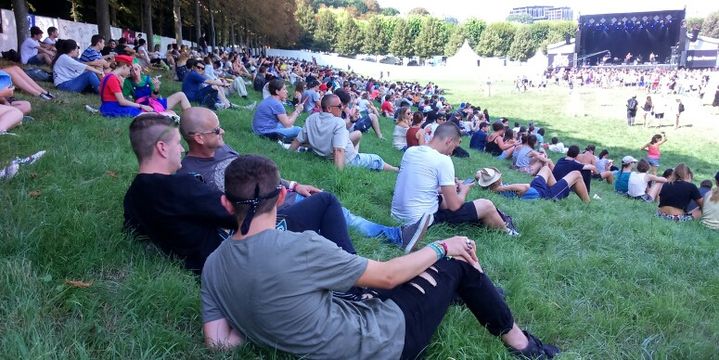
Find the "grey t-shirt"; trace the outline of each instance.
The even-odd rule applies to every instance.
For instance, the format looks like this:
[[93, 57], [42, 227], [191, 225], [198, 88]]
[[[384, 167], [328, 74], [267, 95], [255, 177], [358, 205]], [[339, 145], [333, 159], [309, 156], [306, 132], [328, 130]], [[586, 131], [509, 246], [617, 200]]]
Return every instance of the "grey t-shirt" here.
[[357, 155], [354, 147], [349, 137], [349, 133], [344, 120], [329, 113], [325, 112], [311, 114], [306, 120], [304, 126], [298, 135], [297, 140], [301, 143], [308, 143], [314, 152], [319, 155], [333, 160], [334, 148], [343, 148], [345, 151], [345, 161], [348, 163], [354, 159]]
[[242, 240], [225, 240], [207, 259], [202, 274], [201, 300], [203, 322], [226, 318], [231, 325], [253, 342], [312, 359], [398, 359], [404, 346], [405, 321], [402, 311], [393, 301], [375, 299], [359, 302], [348, 301], [332, 296], [331, 290], [346, 291], [355, 284], [367, 267], [367, 259], [346, 252], [328, 240], [311, 231], [300, 233], [284, 232], [271, 229]]
[[201, 175], [205, 183], [218, 190], [224, 193], [224, 180], [225, 170], [230, 163], [240, 155], [226, 144], [216, 151], [213, 157], [207, 158], [203, 158], [192, 156], [185, 156], [182, 161], [182, 166], [177, 173], [182, 174], [197, 174]]

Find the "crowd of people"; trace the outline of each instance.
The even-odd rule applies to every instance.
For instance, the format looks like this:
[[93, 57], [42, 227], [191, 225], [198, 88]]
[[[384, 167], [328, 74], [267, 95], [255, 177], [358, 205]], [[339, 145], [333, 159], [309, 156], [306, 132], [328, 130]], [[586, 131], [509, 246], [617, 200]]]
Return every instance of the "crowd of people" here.
[[[57, 28], [48, 29], [50, 41], [39, 43], [43, 31], [34, 27], [21, 49], [22, 63], [52, 67], [54, 85], [63, 92], [88, 92], [100, 95], [99, 113], [108, 117], [134, 117], [129, 127], [130, 144], [138, 162], [138, 172], [128, 189], [123, 202], [125, 229], [134, 236], [146, 238], [201, 277], [201, 306], [205, 343], [212, 348], [230, 348], [248, 341], [309, 358], [419, 358], [425, 351], [449, 306], [459, 298], [480, 324], [502, 341], [512, 355], [527, 358], [553, 358], [560, 350], [518, 326], [500, 288], [496, 287], [479, 264], [475, 242], [463, 236], [454, 236], [417, 248], [430, 226], [441, 223], [478, 225], [511, 237], [521, 235], [512, 218], [490, 199], [469, 197], [475, 184], [507, 198], [561, 200], [573, 193], [589, 204], [592, 179], [609, 182], [624, 197], [657, 204], [656, 216], [677, 222], [699, 219], [708, 227], [719, 231], [719, 188], [694, 186], [692, 172], [684, 163], [657, 177], [665, 134], [657, 134], [645, 147], [647, 160], [624, 156], [617, 167], [606, 149], [595, 155], [595, 145], [565, 147], [555, 136], [545, 143], [545, 129], [533, 123], [510, 126], [508, 118], [490, 118], [489, 109], [465, 102], [454, 108], [437, 84], [378, 80], [307, 61], [220, 50], [211, 52], [171, 44], [164, 56], [156, 46], [151, 53], [142, 39], [132, 48], [125, 39], [107, 41], [97, 34], [82, 53], [74, 40], [58, 38]], [[224, 142], [218, 109], [253, 110], [252, 132], [292, 151], [305, 150], [330, 161], [339, 170], [350, 167], [397, 172], [389, 213], [401, 226], [375, 223], [351, 212], [331, 193], [281, 177], [279, 167], [268, 157], [241, 154]], [[55, 97], [31, 79], [17, 66], [0, 73], [0, 131], [5, 133], [31, 111], [30, 103], [13, 99], [14, 84], [27, 93], [50, 101]], [[468, 180], [457, 179], [452, 157], [467, 157], [478, 151], [509, 163], [510, 168], [533, 178], [527, 183], [506, 183], [497, 167], [482, 167]], [[350, 228], [369, 238], [377, 238], [402, 249], [405, 255], [382, 262], [358, 256], [348, 232]], [[388, 147], [402, 153], [400, 164], [389, 164], [378, 154], [360, 152], [361, 140], [371, 130], [378, 139], [385, 139], [380, 124], [391, 121], [394, 126]], [[182, 91], [163, 96], [159, 77], [145, 74], [153, 65], [182, 83]], [[0, 179], [41, 157], [41, 153], [17, 160], [0, 172]], [[229, 100], [233, 96], [247, 98], [249, 85], [263, 99], [258, 104], [236, 105]], [[584, 83], [595, 83], [592, 74], [578, 73]], [[459, 147], [464, 137], [469, 139], [469, 151]], [[563, 156], [556, 162], [549, 156], [555, 151]], [[308, 114], [301, 127], [298, 120], [302, 113]], [[610, 73], [608, 79], [628, 77]]]

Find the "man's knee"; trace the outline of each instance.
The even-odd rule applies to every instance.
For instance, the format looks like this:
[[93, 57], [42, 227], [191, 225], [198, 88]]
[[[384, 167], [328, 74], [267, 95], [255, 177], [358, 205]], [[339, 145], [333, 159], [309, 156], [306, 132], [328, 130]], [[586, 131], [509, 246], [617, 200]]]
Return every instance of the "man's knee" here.
[[495, 211], [496, 208], [492, 201], [491, 201], [487, 199], [475, 199], [473, 202], [474, 205], [477, 213], [478, 218], [480, 218], [487, 214], [487, 213], [491, 211]]

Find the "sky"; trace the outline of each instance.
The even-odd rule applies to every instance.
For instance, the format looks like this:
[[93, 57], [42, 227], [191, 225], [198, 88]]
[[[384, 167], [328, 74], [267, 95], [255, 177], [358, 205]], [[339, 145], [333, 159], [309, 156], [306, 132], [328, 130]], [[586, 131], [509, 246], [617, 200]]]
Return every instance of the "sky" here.
[[702, 17], [711, 12], [719, 10], [719, 4], [709, 0], [636, 0], [632, 1], [606, 0], [588, 0], [574, 1], [558, 0], [554, 1], [550, 0], [511, 0], [497, 1], [489, 7], [486, 1], [458, 0], [377, 0], [382, 7], [393, 7], [399, 10], [405, 16], [409, 10], [415, 7], [423, 7], [436, 17], [456, 17], [460, 22], [469, 17], [476, 17], [491, 22], [501, 21], [505, 19], [513, 7], [517, 7], [533, 5], [570, 6], [574, 11], [575, 18], [582, 15], [622, 12], [630, 12], [660, 10], [671, 10], [687, 8], [687, 17]]

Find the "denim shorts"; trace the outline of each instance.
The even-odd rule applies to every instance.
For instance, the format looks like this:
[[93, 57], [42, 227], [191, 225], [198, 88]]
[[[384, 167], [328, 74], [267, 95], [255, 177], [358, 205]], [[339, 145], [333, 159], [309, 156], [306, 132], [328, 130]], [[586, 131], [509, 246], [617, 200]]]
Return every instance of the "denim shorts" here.
[[358, 167], [365, 168], [373, 170], [383, 170], [385, 162], [383, 160], [379, 155], [363, 153], [359, 153], [347, 164], [354, 167]]
[[659, 167], [660, 165], [660, 160], [659, 158], [653, 159], [655, 158], [646, 158], [647, 162], [652, 166], [655, 167]]
[[30, 65], [45, 65], [45, 62], [37, 55], [34, 56], [28, 59], [27, 64]]

